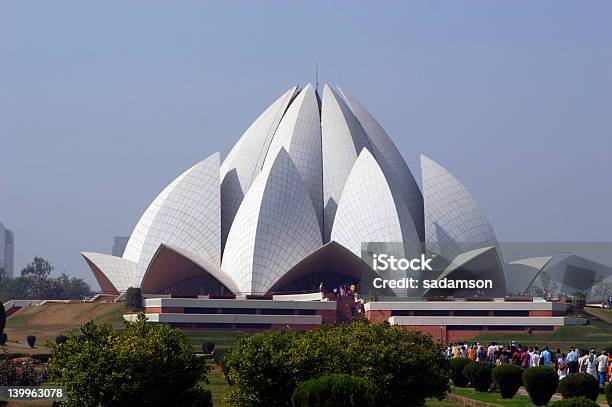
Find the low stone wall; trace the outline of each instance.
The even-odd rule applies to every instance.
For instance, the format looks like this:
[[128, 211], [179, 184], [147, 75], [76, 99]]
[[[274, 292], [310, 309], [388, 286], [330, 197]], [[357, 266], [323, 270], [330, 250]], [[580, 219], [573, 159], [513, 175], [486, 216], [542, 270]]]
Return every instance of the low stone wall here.
[[471, 399], [461, 396], [450, 393], [446, 395], [445, 399], [452, 402], [461, 403], [462, 405], [474, 407], [499, 407], [499, 405]]

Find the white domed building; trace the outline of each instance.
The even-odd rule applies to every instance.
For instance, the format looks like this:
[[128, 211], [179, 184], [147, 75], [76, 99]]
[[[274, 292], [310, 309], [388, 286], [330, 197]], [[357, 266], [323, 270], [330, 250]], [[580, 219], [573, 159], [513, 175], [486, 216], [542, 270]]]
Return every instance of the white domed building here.
[[[274, 294], [317, 290], [322, 282], [325, 288], [348, 282], [360, 283], [367, 265], [362, 259], [362, 244], [370, 242], [401, 242], [406, 257], [418, 257], [423, 252], [436, 257], [438, 278], [473, 276], [494, 280], [494, 289], [487, 294], [504, 294], [506, 289], [501, 256], [495, 235], [485, 215], [468, 191], [447, 171], [428, 157], [421, 156], [423, 192], [419, 187], [401, 154], [383, 129], [366, 109], [342, 89], [325, 85], [321, 93], [310, 84], [302, 88], [294, 85], [265, 110], [242, 135], [224, 160], [216, 153], [190, 168], [168, 185], [148, 207], [135, 227], [122, 257], [90, 252], [82, 253], [104, 293], [118, 294], [137, 286], [145, 294], [263, 296]], [[455, 293], [396, 290], [386, 295], [435, 295]]]

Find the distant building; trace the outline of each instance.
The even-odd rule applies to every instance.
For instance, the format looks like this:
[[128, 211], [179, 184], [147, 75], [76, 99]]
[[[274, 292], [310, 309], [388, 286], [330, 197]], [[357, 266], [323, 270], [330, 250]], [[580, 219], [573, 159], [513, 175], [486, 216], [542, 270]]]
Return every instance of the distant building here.
[[12, 231], [8, 229], [0, 222], [0, 267], [3, 267], [7, 273], [7, 274], [11, 279], [13, 277], [14, 269], [14, 235]]
[[112, 251], [112, 255], [118, 257], [122, 257], [125, 250], [130, 237], [128, 236], [116, 236], [115, 238], [114, 236]]

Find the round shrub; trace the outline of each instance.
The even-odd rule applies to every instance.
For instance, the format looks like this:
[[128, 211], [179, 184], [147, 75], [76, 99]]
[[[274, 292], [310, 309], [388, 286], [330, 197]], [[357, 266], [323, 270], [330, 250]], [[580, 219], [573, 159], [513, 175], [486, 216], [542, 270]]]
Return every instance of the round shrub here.
[[491, 385], [492, 381], [492, 369], [491, 365], [487, 362], [476, 362], [471, 365], [465, 366], [464, 373], [468, 378], [471, 385], [475, 390], [480, 392], [484, 392], [488, 391]]
[[612, 406], [612, 380], [610, 383], [609, 381], [605, 387], [605, 391], [606, 399], [609, 405]]
[[200, 393], [193, 391], [199, 382], [206, 381], [209, 367], [204, 359], [197, 357], [189, 340], [183, 333], [164, 324], [148, 323], [144, 314], [139, 313], [135, 322], [125, 322], [123, 331], [117, 332], [109, 325], [97, 325], [92, 321], [83, 324], [80, 329], [84, 341], [77, 340], [76, 334], [72, 334], [66, 344], [49, 343], [52, 353], [48, 366], [51, 382], [67, 389], [61, 403], [62, 407], [137, 406], [193, 406]]
[[372, 407], [376, 405], [378, 391], [376, 386], [370, 381], [364, 378], [343, 374], [331, 374], [306, 381], [299, 385], [295, 390], [292, 396], [291, 401], [293, 407], [308, 407], [312, 406], [327, 407], [347, 406]]
[[468, 382], [468, 384], [473, 382], [474, 375], [476, 362], [472, 362], [472, 363], [466, 365], [463, 371], [463, 375], [464, 375]]
[[58, 335], [55, 339], [55, 343], [59, 345], [60, 344], [64, 344], [68, 341], [68, 337], [64, 335]]
[[502, 398], [511, 398], [515, 395], [522, 384], [522, 369], [515, 365], [504, 364], [506, 365], [501, 365], [494, 368], [491, 375], [493, 380], [500, 391]]
[[467, 387], [469, 380], [465, 375], [464, 370], [468, 365], [474, 364], [474, 362], [469, 359], [461, 358], [454, 358], [450, 360], [450, 376], [452, 380], [454, 385], [458, 387]]
[[523, 372], [523, 383], [527, 391], [532, 402], [537, 406], [545, 406], [550, 400], [555, 392], [556, 392], [559, 381], [558, 375], [553, 368], [544, 366], [536, 366], [530, 368]]
[[30, 335], [26, 337], [26, 340], [31, 349], [35, 347], [36, 340], [36, 336]]
[[588, 398], [584, 397], [576, 397], [567, 399], [555, 401], [549, 404], [550, 407], [599, 407], [599, 404]]
[[424, 404], [427, 398], [443, 398], [449, 387], [449, 362], [443, 353], [443, 347], [428, 335], [387, 324], [373, 324], [364, 319], [355, 319], [350, 324], [324, 325], [312, 331], [296, 332], [289, 329], [269, 331], [249, 336], [240, 336], [225, 359], [229, 372], [230, 387], [226, 396], [228, 401], [234, 405], [285, 406], [290, 405], [292, 395], [298, 385], [313, 378], [331, 374], [347, 374], [368, 379], [380, 389], [380, 405], [387, 407], [419, 406]]
[[203, 353], [208, 354], [212, 354], [215, 349], [215, 344], [212, 342], [203, 342], [202, 345], [202, 349]]
[[599, 392], [599, 384], [597, 379], [592, 375], [584, 373], [573, 373], [568, 375], [560, 381], [558, 389], [564, 399], [583, 397], [589, 398], [594, 401], [597, 399]]

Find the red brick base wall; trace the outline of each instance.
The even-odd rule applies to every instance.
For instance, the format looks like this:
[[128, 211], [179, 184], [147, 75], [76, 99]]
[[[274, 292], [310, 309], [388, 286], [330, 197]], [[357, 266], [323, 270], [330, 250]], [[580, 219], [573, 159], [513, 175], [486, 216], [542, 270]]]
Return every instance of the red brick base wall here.
[[[432, 335], [433, 340], [446, 344], [454, 342], [461, 342], [466, 341], [482, 333], [489, 333], [493, 332], [502, 334], [509, 333], [524, 334], [529, 332], [526, 330], [501, 330], [497, 331], [479, 330], [460, 330], [462, 331], [447, 330], [446, 326], [435, 325], [435, 326], [424, 325], [422, 326], [406, 326], [406, 329]], [[544, 333], [548, 333], [551, 331], [533, 331], [533, 334]], [[558, 327], [554, 327], [556, 330]]]
[[365, 315], [368, 320], [373, 323], [378, 323], [386, 321], [392, 316], [391, 311], [387, 310], [381, 310], [383, 311], [375, 310], [368, 310], [370, 311], [366, 311]]
[[145, 309], [146, 314], [147, 313], [184, 313], [184, 308], [182, 307], [149, 307]]

